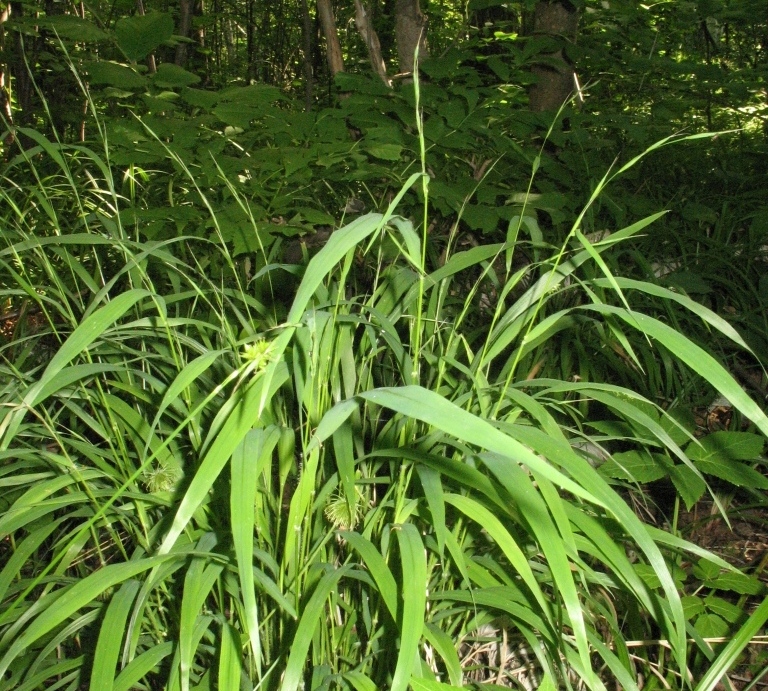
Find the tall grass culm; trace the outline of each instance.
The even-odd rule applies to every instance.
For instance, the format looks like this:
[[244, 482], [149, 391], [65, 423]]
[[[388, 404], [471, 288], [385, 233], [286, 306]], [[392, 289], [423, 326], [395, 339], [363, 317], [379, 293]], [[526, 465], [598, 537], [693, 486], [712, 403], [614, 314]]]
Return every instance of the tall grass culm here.
[[[254, 298], [253, 281], [216, 237], [143, 241], [140, 227], [126, 226], [125, 206], [107, 150], [65, 145], [25, 129], [34, 146], [7, 162], [0, 192], [0, 303], [15, 315], [0, 351], [0, 689], [170, 689], [319, 689], [435, 691], [451, 687], [634, 689], [655, 673], [669, 687], [712, 691], [768, 617], [768, 601], [749, 611], [717, 651], [693, 629], [682, 601], [679, 560], [697, 561], [723, 573], [736, 572], [724, 559], [641, 521], [586, 448], [601, 448], [603, 461], [613, 450], [585, 432], [579, 418], [594, 400], [635, 430], [628, 442], [663, 456], [681, 473], [705, 481], [682, 447], [696, 440], [657, 404], [609, 382], [557, 379], [546, 366], [563, 335], [577, 330], [621, 345], [636, 368], [644, 367], [631, 345], [633, 333], [695, 370], [767, 436], [768, 418], [715, 359], [683, 334], [630, 306], [634, 291], [670, 299], [748, 352], [739, 335], [715, 313], [659, 286], [613, 276], [603, 256], [661, 216], [645, 218], [599, 242], [589, 242], [576, 219], [568, 243], [552, 256], [513, 271], [511, 258], [527, 229], [524, 212], [510, 224], [507, 242], [458, 250], [449, 246], [442, 266], [427, 267], [428, 176], [421, 132], [422, 171], [411, 176], [384, 214], [368, 214], [337, 230], [306, 266], [285, 320], [275, 325], [269, 301]], [[418, 227], [395, 212], [414, 184], [424, 185], [424, 216]], [[634, 655], [629, 641], [660, 640], [653, 658]], [[353, 295], [351, 276], [372, 270], [371, 290]], [[382, 242], [399, 250], [386, 264], [375, 259]], [[591, 203], [611, 179], [599, 183]]]

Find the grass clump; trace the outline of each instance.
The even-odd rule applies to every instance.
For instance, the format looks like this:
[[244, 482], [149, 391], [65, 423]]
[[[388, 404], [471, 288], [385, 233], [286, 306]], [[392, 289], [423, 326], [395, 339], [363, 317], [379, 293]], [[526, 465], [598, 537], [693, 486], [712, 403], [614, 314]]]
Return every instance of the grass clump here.
[[[4, 379], [0, 417], [0, 688], [181, 689], [439, 689], [492, 681], [498, 686], [604, 689], [609, 680], [633, 690], [651, 669], [673, 686], [711, 690], [768, 617], [767, 603], [729, 622], [728, 644], [715, 651], [697, 629], [684, 599], [693, 577], [679, 565], [693, 562], [712, 582], [731, 576], [746, 595], [761, 593], [760, 583], [695, 545], [641, 521], [625, 499], [650, 467], [663, 469], [675, 485], [707, 488], [708, 475], [689, 427], [631, 388], [580, 377], [579, 355], [592, 340], [623, 354], [623, 366], [642, 373], [660, 350], [701, 375], [753, 424], [747, 453], [729, 455], [730, 479], [761, 477], [750, 464], [761, 452], [768, 418], [714, 358], [676, 329], [632, 307], [633, 293], [675, 302], [748, 353], [738, 334], [715, 313], [657, 284], [615, 277], [603, 257], [659, 218], [656, 214], [594, 242], [581, 234], [579, 216], [564, 247], [519, 267], [514, 261], [528, 226], [524, 212], [510, 223], [506, 242], [460, 249], [449, 243], [438, 265], [427, 266], [427, 227], [396, 215], [401, 196], [420, 183], [429, 214], [426, 172], [413, 174], [385, 212], [365, 215], [336, 230], [302, 271], [265, 256], [256, 275], [231, 258], [226, 244], [186, 237], [147, 242], [126, 226], [108, 157], [82, 146], [61, 146], [35, 133], [36, 146], [7, 167], [2, 196], [1, 298], [13, 314], [0, 350]], [[271, 292], [286, 272], [302, 276], [283, 316]], [[634, 653], [630, 641], [662, 640], [667, 647], [644, 658]], [[478, 667], [476, 651], [490, 636], [498, 651]], [[24, 167], [27, 184], [13, 183], [10, 175]]]

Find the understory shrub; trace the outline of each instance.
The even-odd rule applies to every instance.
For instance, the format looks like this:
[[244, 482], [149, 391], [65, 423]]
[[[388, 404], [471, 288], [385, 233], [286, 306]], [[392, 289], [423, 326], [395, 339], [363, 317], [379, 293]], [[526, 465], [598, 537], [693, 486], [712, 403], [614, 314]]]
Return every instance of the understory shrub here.
[[[161, 133], [154, 140], [212, 233], [150, 233], [153, 214], [165, 223], [180, 214], [150, 203], [138, 214], [134, 203], [152, 174], [83, 145], [63, 146], [31, 130], [23, 133], [36, 144], [8, 164], [3, 178], [0, 286], [6, 316], [1, 353], [0, 469], [0, 689], [182, 689], [439, 689], [481, 683], [548, 688], [650, 688], [649, 669], [681, 688], [713, 689], [768, 617], [762, 584], [713, 553], [642, 520], [627, 500], [641, 483], [666, 477], [688, 507], [708, 492], [713, 479], [738, 487], [765, 488], [760, 466], [768, 419], [717, 359], [678, 328], [637, 307], [661, 304], [710, 330], [750, 359], [750, 348], [728, 321], [670, 286], [614, 275], [609, 256], [664, 215], [655, 213], [601, 237], [584, 235], [581, 223], [610, 180], [605, 176], [559, 246], [546, 247], [524, 197], [496, 241], [462, 245], [451, 232], [437, 257], [429, 253], [431, 195], [425, 143], [428, 127], [419, 120], [415, 129], [421, 152], [405, 181], [397, 170], [387, 204], [334, 230], [314, 257], [288, 264], [271, 250], [242, 186], [220, 183], [250, 245], [242, 256], [228, 233], [229, 215]], [[750, 428], [698, 439], [688, 418], [634, 386], [650, 374], [662, 392], [670, 372], [692, 371], [729, 400]], [[473, 653], [488, 638], [500, 641], [497, 658], [478, 663]], [[419, 222], [397, 214], [406, 194], [423, 204]], [[632, 641], [661, 641], [638, 655]], [[715, 622], [726, 645], [707, 634]], [[230, 173], [217, 156], [219, 181]]]

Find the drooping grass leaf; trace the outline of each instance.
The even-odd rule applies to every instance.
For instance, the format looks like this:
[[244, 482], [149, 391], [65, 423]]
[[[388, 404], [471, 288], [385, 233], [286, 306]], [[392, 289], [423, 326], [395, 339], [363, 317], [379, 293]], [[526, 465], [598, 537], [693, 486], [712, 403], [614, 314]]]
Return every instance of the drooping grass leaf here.
[[126, 581], [175, 557], [171, 554], [118, 564], [107, 565], [69, 587], [65, 597], [62, 597], [38, 616], [13, 643], [0, 661], [0, 676], [4, 674], [10, 665], [25, 648], [38, 640], [84, 606], [92, 602], [95, 597], [114, 585]]

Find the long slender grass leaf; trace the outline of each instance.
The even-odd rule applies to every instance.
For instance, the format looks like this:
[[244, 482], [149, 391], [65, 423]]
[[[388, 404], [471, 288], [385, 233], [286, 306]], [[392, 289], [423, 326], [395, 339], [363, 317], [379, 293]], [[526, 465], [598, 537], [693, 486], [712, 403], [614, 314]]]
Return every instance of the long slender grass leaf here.
[[401, 557], [403, 586], [401, 590], [403, 602], [402, 616], [400, 624], [400, 647], [391, 686], [391, 691], [405, 691], [411, 679], [417, 659], [418, 646], [423, 630], [427, 587], [428, 589], [426, 558], [423, 545], [418, 530], [413, 524], [406, 523], [397, 527], [396, 531]]
[[297, 626], [295, 635], [290, 647], [290, 651], [281, 686], [281, 691], [297, 691], [301, 682], [303, 669], [307, 661], [307, 656], [314, 634], [315, 630], [319, 623], [328, 597], [336, 587], [338, 582], [352, 567], [350, 564], [328, 572], [320, 579], [302, 612]]
[[283, 361], [269, 380], [263, 375], [246, 384], [243, 391], [238, 393], [237, 403], [231, 412], [218, 435], [201, 462], [180, 504], [172, 525], [159, 550], [160, 555], [169, 552], [194, 513], [203, 502], [211, 488], [235, 450], [249, 430], [259, 421], [262, 400], [262, 396], [270, 397], [288, 378], [288, 368]]
[[84, 579], [78, 581], [67, 590], [66, 597], [59, 598], [56, 603], [42, 612], [24, 631], [13, 643], [0, 661], [0, 677], [4, 674], [14, 659], [30, 645], [52, 630], [81, 608], [92, 602], [108, 588], [130, 579], [172, 558], [171, 554], [120, 564], [107, 565]]
[[768, 436], [768, 417], [744, 391], [728, 372], [710, 355], [682, 334], [656, 319], [634, 311], [630, 313], [623, 309], [607, 305], [591, 305], [584, 308], [607, 314], [614, 314], [652, 338], [658, 341], [716, 388], [737, 409], [757, 426], [764, 435]]
[[89, 687], [91, 691], [112, 691], [116, 674], [116, 667], [120, 651], [121, 635], [125, 629], [125, 624], [131, 608], [140, 587], [139, 580], [130, 580], [123, 583], [121, 587], [113, 596], [107, 609], [100, 631], [95, 650]]

